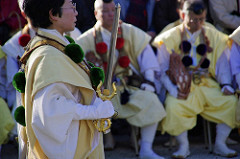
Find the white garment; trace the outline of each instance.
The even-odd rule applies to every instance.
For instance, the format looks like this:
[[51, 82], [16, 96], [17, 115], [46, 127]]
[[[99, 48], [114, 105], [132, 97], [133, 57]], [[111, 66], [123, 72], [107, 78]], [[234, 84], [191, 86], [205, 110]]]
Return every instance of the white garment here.
[[240, 58], [240, 46], [236, 43], [235, 42], [232, 44], [230, 58], [230, 63], [232, 74], [233, 77], [235, 82], [236, 82], [237, 86], [234, 86], [239, 89], [240, 89], [240, 60], [239, 62]]
[[[23, 47], [19, 44], [19, 38], [22, 34], [21, 31], [19, 31], [10, 39], [2, 46], [2, 49], [5, 53], [7, 57], [6, 64], [6, 88], [7, 96], [8, 106], [12, 106], [16, 108], [16, 100], [20, 101], [18, 100], [20, 99], [16, 99], [16, 91], [13, 87], [12, 85], [12, 81], [14, 76], [19, 70], [19, 65], [17, 59], [18, 55], [20, 57], [23, 55], [24, 51]], [[29, 31], [31, 39], [34, 35], [35, 37], [35, 32], [32, 28], [30, 24], [29, 27]], [[21, 102], [20, 103], [21, 105]]]
[[[78, 103], [81, 99], [81, 95], [78, 88], [68, 84], [58, 83], [54, 83], [44, 88], [37, 93], [34, 98], [33, 103], [33, 111], [32, 124], [33, 130], [42, 148], [46, 155], [50, 158], [63, 158], [61, 159], [73, 158], [76, 150], [79, 128], [79, 120], [106, 118], [112, 116], [114, 113], [113, 107], [110, 101], [101, 102], [103, 101], [97, 97], [93, 105], [87, 106]], [[94, 150], [98, 144], [100, 134], [96, 129], [93, 141], [93, 145], [92, 150]]]
[[238, 26], [240, 26], [240, 17], [236, 15], [232, 15], [231, 12], [235, 10], [236, 12], [237, 10], [237, 0], [209, 0], [209, 9], [216, 28], [223, 32], [228, 33], [225, 29], [227, 28], [235, 30]]
[[197, 38], [201, 32], [201, 30], [195, 31], [197, 32], [192, 33], [185, 28], [186, 31], [189, 36], [188, 40], [191, 44], [192, 48], [191, 46], [191, 52], [190, 50], [192, 59], [193, 60], [193, 64], [191, 65], [196, 66], [197, 66], [197, 56], [196, 47], [198, 47], [194, 45], [195, 42]]
[[[137, 58], [140, 69], [140, 73], [144, 75], [144, 77], [150, 81], [154, 82], [155, 76], [154, 78], [154, 73], [155, 71], [159, 71], [158, 63], [155, 55], [150, 45], [148, 44], [144, 49], [142, 52]], [[109, 49], [110, 47], [111, 33], [109, 31], [102, 27], [101, 31], [103, 40], [107, 45]], [[119, 54], [118, 50], [116, 48], [115, 53], [116, 57], [115, 60], [116, 60]]]
[[[78, 134], [80, 125], [79, 124], [79, 120], [98, 119], [111, 117], [114, 113], [114, 109], [110, 101], [101, 102], [102, 100], [94, 96], [91, 105], [88, 106], [80, 104], [81, 94], [78, 88], [74, 86], [64, 83], [55, 83], [49, 85], [38, 91], [34, 97], [33, 103], [32, 126], [34, 132], [44, 152], [49, 158], [54, 159], [71, 159], [74, 157], [77, 145]], [[40, 28], [38, 28], [44, 31], [59, 37], [67, 43], [69, 43], [66, 38], [61, 35], [58, 31]], [[95, 149], [99, 142], [100, 134], [96, 128], [95, 134], [93, 140], [91, 153]]]
[[13, 78], [15, 74], [19, 71], [19, 67], [17, 61], [17, 57], [20, 56], [20, 57], [23, 55], [24, 51], [23, 47], [19, 45], [18, 40], [21, 35], [21, 31], [17, 32], [12, 38], [8, 40], [2, 48], [2, 49], [5, 53], [7, 57], [6, 64], [6, 88], [8, 103], [9, 106], [13, 106], [15, 104], [16, 96], [16, 90], [13, 88], [12, 83]]

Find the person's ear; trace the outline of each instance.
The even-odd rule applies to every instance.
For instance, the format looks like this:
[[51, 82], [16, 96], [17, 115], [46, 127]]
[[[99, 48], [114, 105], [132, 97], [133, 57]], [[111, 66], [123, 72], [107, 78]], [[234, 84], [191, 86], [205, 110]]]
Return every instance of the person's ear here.
[[96, 20], [99, 20], [98, 15], [97, 9], [96, 11], [95, 9], [94, 13]]
[[58, 20], [58, 16], [57, 15], [53, 15], [52, 10], [52, 8], [49, 12], [49, 17], [51, 22], [56, 21]]
[[185, 16], [185, 13], [181, 11], [179, 13], [181, 19], [184, 20]]

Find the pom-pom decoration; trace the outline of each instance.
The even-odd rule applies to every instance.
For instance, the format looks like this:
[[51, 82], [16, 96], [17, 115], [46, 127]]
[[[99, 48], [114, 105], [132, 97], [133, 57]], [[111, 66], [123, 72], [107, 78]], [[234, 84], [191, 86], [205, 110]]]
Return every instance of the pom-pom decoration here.
[[18, 92], [23, 93], [25, 92], [25, 88], [26, 82], [25, 73], [23, 72], [19, 72], [15, 74], [13, 78], [12, 84], [13, 86]]
[[65, 50], [66, 55], [70, 57], [75, 63], [79, 63], [82, 62], [82, 61], [84, 57], [84, 53], [82, 49], [78, 44], [72, 43], [70, 44], [69, 44], [66, 46], [64, 52]]
[[122, 38], [117, 38], [116, 45], [116, 49], [118, 49], [118, 50], [123, 48], [124, 44], [124, 39]]
[[67, 35], [65, 35], [65, 38], [71, 43], [75, 43], [74, 39]]
[[119, 58], [118, 62], [121, 67], [126, 68], [128, 67], [130, 63], [130, 58], [129, 60], [128, 56], [123, 56]]
[[89, 66], [91, 67], [95, 67], [95, 66], [92, 62], [88, 61], [87, 61]]
[[200, 66], [201, 68], [205, 69], [209, 67], [210, 63], [210, 62], [206, 57]]
[[97, 87], [99, 84], [101, 80], [104, 84], [105, 76], [104, 72], [101, 68], [97, 67], [92, 67], [90, 70], [90, 78], [92, 82], [93, 86]]
[[199, 44], [196, 49], [197, 53], [202, 56], [206, 54], [205, 53], [207, 52], [207, 46], [204, 44]]
[[20, 46], [24, 47], [27, 46], [27, 45], [31, 39], [30, 35], [28, 34], [23, 34], [19, 37], [18, 41]]
[[20, 107], [17, 107], [14, 113], [14, 117], [16, 121], [17, 122], [23, 126], [26, 126], [25, 119], [25, 108], [22, 106], [18, 106]]
[[107, 53], [107, 44], [104, 42], [100, 42], [96, 44], [96, 52], [100, 54], [104, 54]]
[[182, 62], [186, 68], [187, 67], [188, 67], [193, 64], [193, 61], [191, 57], [187, 55], [182, 58]]
[[185, 54], [189, 53], [191, 49], [191, 43], [186, 40], [182, 41], [182, 42], [179, 47]]
[[121, 93], [121, 97], [120, 101], [122, 105], [125, 105], [129, 100], [130, 93], [129, 93], [125, 88], [123, 93]]

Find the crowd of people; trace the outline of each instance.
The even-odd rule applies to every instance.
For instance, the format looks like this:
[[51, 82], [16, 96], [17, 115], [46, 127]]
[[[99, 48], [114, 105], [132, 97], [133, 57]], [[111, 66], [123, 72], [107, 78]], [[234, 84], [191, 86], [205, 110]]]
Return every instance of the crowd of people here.
[[[129, 125], [139, 128], [140, 135], [139, 139], [139, 159], [164, 159], [161, 155], [154, 152], [152, 147], [156, 132], [166, 133], [174, 137], [178, 144], [178, 150], [171, 155], [174, 158], [188, 158], [191, 149], [188, 139], [188, 131], [193, 129], [197, 123], [197, 114], [216, 125], [216, 135], [214, 149], [214, 154], [226, 157], [235, 157], [239, 153], [227, 146], [227, 140], [232, 130], [240, 128], [240, 106], [238, 99], [240, 92], [240, 5], [238, 0], [182, 0], [65, 0], [12, 0], [11, 8], [4, 8], [8, 1], [0, 0], [1, 20], [0, 25], [0, 43], [0, 154], [2, 144], [9, 140], [18, 137], [18, 159], [31, 158], [101, 159], [105, 158], [104, 150], [111, 150], [115, 148], [114, 135], [109, 127], [107, 131], [99, 131], [99, 127], [107, 128], [107, 121], [114, 116], [117, 119], [125, 119]], [[116, 84], [117, 94], [110, 98], [102, 92], [104, 88], [101, 83], [109, 80]], [[121, 8], [120, 18], [116, 34], [116, 47], [113, 42], [114, 24], [116, 17], [116, 4], [120, 4]], [[110, 50], [112, 45], [115, 46], [114, 51]], [[111, 76], [105, 76], [110, 71]], [[135, 134], [131, 133], [133, 139]]]

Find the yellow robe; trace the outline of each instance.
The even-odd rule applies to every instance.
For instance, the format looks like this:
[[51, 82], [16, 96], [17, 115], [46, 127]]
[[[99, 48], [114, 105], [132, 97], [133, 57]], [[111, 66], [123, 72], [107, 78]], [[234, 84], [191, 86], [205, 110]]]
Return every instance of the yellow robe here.
[[[162, 126], [163, 132], [167, 132], [172, 135], [176, 136], [180, 134], [185, 131], [192, 129], [196, 124], [196, 117], [198, 113], [204, 118], [212, 122], [217, 123], [224, 123], [233, 128], [236, 126], [235, 115], [237, 99], [234, 95], [228, 96], [223, 95], [220, 88], [218, 83], [213, 79], [209, 77], [210, 78], [201, 78], [202, 82], [198, 85], [195, 85], [192, 81], [191, 86], [190, 94], [186, 100], [181, 100], [174, 97], [168, 94], [165, 102], [165, 106], [167, 114], [162, 122]], [[221, 55], [224, 50], [227, 46], [228, 37], [226, 35], [219, 32], [211, 28], [205, 27], [205, 31], [208, 38], [210, 42], [210, 46], [213, 48], [213, 52], [208, 53], [207, 57], [210, 61], [209, 72], [213, 78], [215, 77], [215, 71], [216, 63], [218, 59]], [[165, 45], [169, 53], [171, 53], [173, 48], [176, 53], [180, 53], [179, 46], [181, 41], [180, 34], [180, 29], [182, 29], [182, 25], [180, 25], [166, 32], [161, 35], [159, 43]], [[201, 38], [197, 37], [195, 44], [196, 46], [200, 43], [200, 39]]]
[[[156, 123], [160, 121], [166, 114], [164, 109], [156, 94], [148, 91], [144, 91], [137, 88], [128, 86], [129, 91], [131, 94], [129, 102], [127, 104], [123, 105], [120, 104], [120, 95], [123, 90], [123, 86], [117, 86], [118, 91], [118, 95], [113, 98], [112, 101], [116, 111], [119, 113], [118, 118], [123, 118], [127, 120], [130, 124], [135, 126], [142, 127]], [[124, 40], [124, 45], [123, 50], [128, 56], [130, 60], [132, 65], [140, 72], [139, 66], [137, 62], [137, 58], [141, 53], [145, 47], [149, 44], [150, 38], [147, 34], [130, 24], [122, 23], [121, 25], [122, 29], [122, 33]], [[93, 28], [92, 28], [80, 36], [77, 42], [83, 49], [86, 54], [90, 51], [94, 53], [97, 58], [100, 58], [95, 49], [95, 45], [93, 33]], [[120, 72], [123, 70], [118, 64], [115, 71], [115, 74]], [[100, 27], [99, 23], [96, 23], [95, 27], [98, 28]]]
[[[29, 144], [28, 149], [28, 158], [32, 158], [43, 159], [47, 158], [42, 149], [33, 131], [31, 123], [32, 119], [32, 105], [35, 94], [41, 89], [53, 83], [60, 82], [67, 83], [78, 87], [82, 95], [81, 103], [88, 106], [91, 102], [94, 94], [95, 93], [91, 85], [91, 82], [87, 73], [83, 70], [66, 55], [59, 50], [49, 45], [45, 45], [40, 47], [33, 51], [27, 62], [25, 69], [26, 81], [26, 85], [25, 89], [24, 100], [23, 100], [26, 112], [26, 133], [28, 140]], [[80, 120], [79, 134], [78, 138], [78, 142], [76, 152], [74, 158], [77, 159], [97, 159], [95, 158], [104, 159], [103, 143], [100, 139], [99, 144], [94, 151], [90, 153], [92, 145], [94, 134], [96, 130], [91, 120]], [[67, 44], [57, 37], [48, 33], [38, 31], [39, 34], [49, 37], [56, 40], [65, 45]], [[43, 39], [37, 36], [31, 43], [32, 48], [36, 42]]]
[[0, 45], [0, 59], [6, 56], [4, 52], [3, 53], [2, 49]]
[[4, 143], [7, 139], [8, 138], [8, 134], [13, 128], [15, 124], [12, 117], [9, 109], [5, 101], [1, 98], [0, 99], [0, 145]]
[[[159, 39], [161, 34], [179, 25], [182, 23], [181, 19], [178, 20], [169, 24], [165, 27], [163, 29], [154, 39], [152, 43], [153, 46], [158, 47], [159, 47]], [[216, 29], [211, 23], [205, 22], [204, 25], [206, 27], [213, 28], [211, 29]]]

